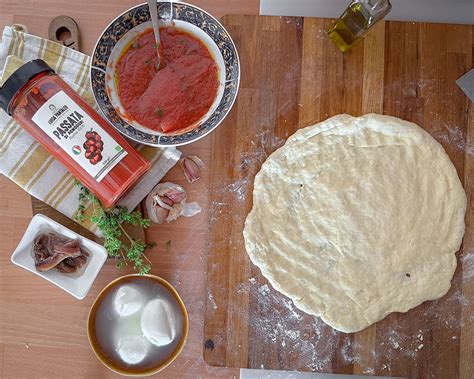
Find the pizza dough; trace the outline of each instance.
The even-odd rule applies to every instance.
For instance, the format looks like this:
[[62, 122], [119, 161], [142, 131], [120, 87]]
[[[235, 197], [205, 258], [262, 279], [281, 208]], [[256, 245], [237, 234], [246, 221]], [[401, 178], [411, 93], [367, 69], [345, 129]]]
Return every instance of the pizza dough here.
[[417, 125], [394, 117], [371, 114], [358, 117], [340, 114], [321, 123], [297, 131], [285, 144], [268, 158], [255, 178], [252, 209], [245, 222], [244, 235], [246, 249], [253, 263], [258, 266], [274, 288], [292, 299], [296, 306], [307, 313], [319, 316], [332, 327], [343, 332], [356, 332], [382, 319], [391, 312], [405, 312], [425, 301], [439, 298], [447, 292], [456, 266], [456, 253], [463, 239], [466, 197], [455, 168], [440, 144]]

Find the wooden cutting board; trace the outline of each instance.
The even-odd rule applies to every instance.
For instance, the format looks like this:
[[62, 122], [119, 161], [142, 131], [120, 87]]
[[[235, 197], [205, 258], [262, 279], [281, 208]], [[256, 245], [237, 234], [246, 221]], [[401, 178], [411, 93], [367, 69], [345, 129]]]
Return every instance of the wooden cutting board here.
[[[42, 201], [31, 196], [32, 209], [33, 215], [42, 214], [54, 220], [82, 236], [92, 240], [100, 244], [103, 244], [103, 238], [97, 236], [93, 233], [85, 228], [81, 225], [73, 220], [67, 217], [58, 211]], [[146, 242], [146, 233], [144, 227], [127, 224], [123, 225], [126, 231], [132, 238], [141, 240]], [[134, 210], [143, 213], [142, 205], [140, 203]], [[128, 243], [127, 237], [123, 236], [120, 238], [124, 243]]]
[[[210, 228], [204, 339], [204, 358], [212, 366], [222, 366], [402, 376], [413, 378], [474, 378], [474, 244], [471, 223], [472, 210], [474, 113], [472, 105], [454, 82], [473, 66], [473, 26], [399, 22], [380, 24], [361, 43], [345, 54], [340, 53], [325, 34], [331, 21], [326, 19], [237, 16], [225, 16], [223, 22], [236, 42], [242, 64], [242, 77], [239, 97], [229, 117], [213, 134]], [[252, 205], [253, 178], [268, 155], [283, 144], [288, 137], [298, 129], [340, 113], [359, 115], [372, 112], [396, 116], [416, 123], [424, 128], [443, 145], [455, 165], [468, 195], [467, 227], [463, 246], [458, 255], [458, 265], [450, 292], [441, 299], [425, 303], [405, 314], [395, 313], [363, 331], [351, 334], [338, 333], [318, 319], [299, 311], [290, 300], [276, 292], [250, 262], [244, 250], [242, 232], [245, 218]]]

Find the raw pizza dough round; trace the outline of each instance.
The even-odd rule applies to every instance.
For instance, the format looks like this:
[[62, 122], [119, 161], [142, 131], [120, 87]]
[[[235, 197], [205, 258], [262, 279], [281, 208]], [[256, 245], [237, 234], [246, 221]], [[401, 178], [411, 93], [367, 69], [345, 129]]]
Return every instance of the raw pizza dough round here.
[[318, 124], [297, 131], [285, 144], [268, 158], [255, 178], [252, 209], [245, 222], [244, 235], [246, 249], [253, 263], [258, 266], [274, 288], [292, 299], [296, 306], [307, 313], [319, 316], [332, 327], [342, 332], [356, 332], [380, 320], [392, 312], [405, 312], [425, 301], [439, 298], [447, 292], [456, 266], [456, 253], [463, 239], [466, 197], [455, 168], [440, 144], [415, 124], [393, 117], [370, 114], [359, 117], [339, 115]]

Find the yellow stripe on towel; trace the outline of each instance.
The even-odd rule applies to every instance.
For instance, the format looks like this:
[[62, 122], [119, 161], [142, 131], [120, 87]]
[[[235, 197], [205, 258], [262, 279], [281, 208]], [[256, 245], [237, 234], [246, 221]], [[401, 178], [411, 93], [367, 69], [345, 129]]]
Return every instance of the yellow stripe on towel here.
[[60, 55], [63, 46], [57, 43], [47, 40], [46, 43], [45, 49], [44, 58], [43, 58], [49, 66], [55, 69], [57, 68], [57, 65]]
[[36, 144], [33, 148], [33, 152], [29, 157], [27, 162], [21, 166], [13, 176], [12, 179], [22, 187], [27, 185], [31, 181], [33, 177], [40, 169], [49, 157], [50, 156], [40, 145]]
[[69, 172], [66, 172], [61, 178], [46, 195], [43, 201], [49, 204], [51, 203], [51, 199], [58, 189], [59, 186], [66, 180], [67, 180], [68, 176], [70, 176]]
[[30, 155], [33, 148], [37, 143], [34, 140], [22, 155], [20, 158], [12, 168], [9, 172], [8, 176], [11, 178], [16, 172], [17, 170]]
[[52, 206], [55, 204], [56, 200], [61, 197], [64, 192], [67, 191], [70, 186], [70, 185], [74, 183], [75, 179], [72, 175], [69, 174], [66, 180], [62, 183], [61, 184], [57, 192], [53, 195], [48, 203]]
[[51, 205], [55, 208], [59, 206], [58, 205], [64, 200], [64, 198], [70, 194], [76, 184], [76, 179], [75, 177], [71, 175], [71, 179], [69, 180], [69, 184], [67, 185], [63, 191], [62, 195], [58, 196], [60, 197]]
[[34, 177], [31, 181], [26, 187], [25, 189], [28, 191], [34, 186], [51, 165], [55, 160], [52, 156], [48, 155], [48, 158], [44, 165], [40, 168], [34, 176]]

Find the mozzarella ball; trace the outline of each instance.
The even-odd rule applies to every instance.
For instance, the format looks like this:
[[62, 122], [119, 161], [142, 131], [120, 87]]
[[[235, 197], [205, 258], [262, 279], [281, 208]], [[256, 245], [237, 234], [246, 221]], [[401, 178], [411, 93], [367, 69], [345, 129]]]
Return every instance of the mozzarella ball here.
[[130, 316], [136, 313], [143, 307], [144, 303], [144, 297], [133, 285], [125, 284], [119, 288], [116, 292], [113, 302], [115, 311], [117, 312], [119, 316], [124, 317]]
[[149, 302], [144, 309], [141, 318], [141, 327], [143, 334], [148, 341], [158, 347], [170, 344], [174, 339], [176, 335], [176, 319], [172, 308], [167, 302], [161, 299], [156, 299]]
[[139, 335], [132, 335], [119, 338], [117, 345], [116, 350], [118, 354], [123, 361], [128, 364], [136, 364], [141, 362], [146, 356], [148, 352], [149, 343], [143, 336]]

